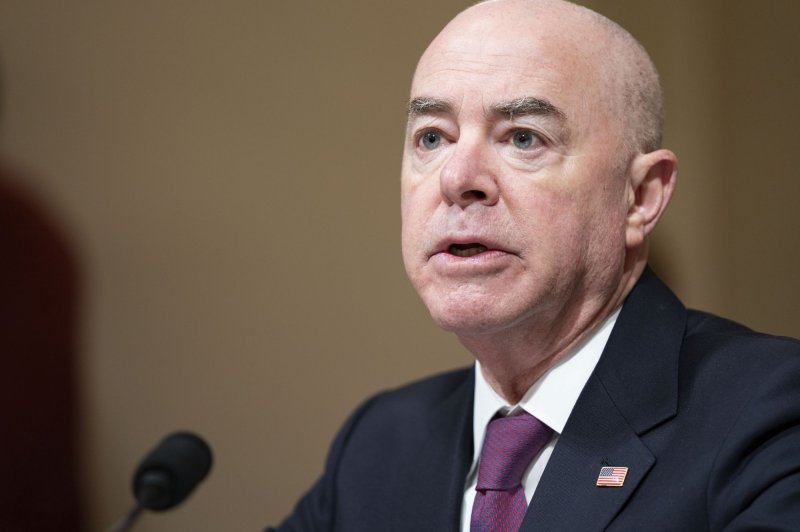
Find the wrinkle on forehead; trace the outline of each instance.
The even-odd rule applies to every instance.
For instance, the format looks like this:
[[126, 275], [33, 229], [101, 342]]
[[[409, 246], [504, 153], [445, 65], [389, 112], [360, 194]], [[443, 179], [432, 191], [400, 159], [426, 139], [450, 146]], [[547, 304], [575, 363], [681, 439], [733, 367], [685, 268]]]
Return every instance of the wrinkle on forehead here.
[[[540, 116], [552, 119], [563, 126], [567, 120], [566, 114], [559, 108], [546, 99], [539, 98], [532, 96], [521, 96], [506, 100], [501, 100], [487, 104], [481, 96], [481, 100], [487, 120], [491, 120], [497, 116], [502, 117], [513, 122], [516, 117], [531, 116]], [[410, 120], [423, 115], [458, 115], [458, 106], [450, 100], [431, 96], [418, 96], [410, 99], [407, 105], [407, 113]]]

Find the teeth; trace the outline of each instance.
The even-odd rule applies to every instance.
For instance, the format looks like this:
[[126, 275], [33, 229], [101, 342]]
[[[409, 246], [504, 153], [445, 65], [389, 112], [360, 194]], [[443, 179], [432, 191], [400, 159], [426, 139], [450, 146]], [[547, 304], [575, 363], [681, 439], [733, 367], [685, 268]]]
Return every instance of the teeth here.
[[449, 246], [449, 252], [454, 255], [460, 257], [470, 257], [481, 253], [487, 251], [488, 248], [486, 246], [476, 243], [469, 244], [453, 244]]

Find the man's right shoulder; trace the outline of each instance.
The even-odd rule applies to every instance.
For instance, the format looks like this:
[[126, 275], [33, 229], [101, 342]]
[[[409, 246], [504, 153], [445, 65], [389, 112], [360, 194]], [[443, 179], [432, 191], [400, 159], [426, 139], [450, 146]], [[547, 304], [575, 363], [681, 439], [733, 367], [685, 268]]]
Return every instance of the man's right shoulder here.
[[381, 415], [402, 416], [410, 414], [415, 415], [436, 408], [443, 403], [456, 397], [460, 400], [471, 399], [474, 386], [474, 366], [453, 370], [431, 376], [402, 385], [398, 387], [380, 392], [365, 402], [359, 410], [380, 410]]
[[334, 446], [334, 454], [345, 449], [356, 450], [356, 455], [368, 454], [374, 451], [389, 452], [393, 449], [399, 452], [415, 447], [429, 435], [431, 430], [437, 430], [444, 426], [454, 422], [454, 430], [470, 419], [474, 392], [474, 368], [470, 367], [436, 375], [406, 384], [397, 388], [381, 392], [362, 403], [352, 414], [340, 431]]

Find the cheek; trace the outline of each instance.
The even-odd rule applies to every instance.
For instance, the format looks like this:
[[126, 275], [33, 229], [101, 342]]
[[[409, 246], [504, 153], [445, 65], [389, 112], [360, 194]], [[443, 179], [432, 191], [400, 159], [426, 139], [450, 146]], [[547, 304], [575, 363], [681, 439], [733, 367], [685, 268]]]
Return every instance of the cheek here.
[[403, 159], [400, 182], [401, 215], [403, 224], [412, 219], [414, 214], [418, 209], [424, 189], [425, 179], [419, 173], [412, 170], [408, 154]]
[[626, 212], [624, 203], [613, 190], [585, 187], [538, 187], [515, 196], [531, 198], [529, 203], [517, 209], [515, 217], [526, 230], [521, 236], [525, 241], [530, 258], [541, 264], [545, 261], [562, 268], [571, 268], [582, 262], [591, 261], [595, 258], [606, 259], [624, 249], [625, 237], [624, 225]]
[[437, 209], [441, 201], [441, 196], [438, 179], [409, 170], [409, 165], [404, 161], [401, 177], [400, 195], [401, 203], [401, 234], [404, 255], [409, 252], [414, 252], [413, 248], [423, 245], [425, 237], [429, 230]]
[[616, 271], [623, 265], [626, 247], [626, 238], [625, 225], [627, 210], [623, 193], [610, 186], [607, 190], [599, 189], [594, 194], [590, 194], [581, 204], [581, 208], [578, 219], [574, 223], [573, 230], [577, 232], [573, 237], [581, 240], [581, 249], [587, 269], [597, 274], [603, 271]]
[[425, 257], [425, 243], [427, 226], [431, 215], [431, 210], [427, 205], [424, 187], [420, 187], [419, 183], [407, 180], [404, 177], [401, 183], [401, 246], [403, 259], [407, 273], [413, 280], [415, 271], [420, 268]]
[[411, 275], [415, 258], [418, 254], [417, 248], [419, 247], [418, 240], [419, 233], [416, 229], [416, 225], [410, 214], [414, 211], [409, 208], [409, 203], [403, 202], [401, 209], [402, 214], [401, 235], [401, 248], [403, 260], [408, 274]]
[[404, 252], [406, 247], [406, 242], [410, 243], [417, 232], [420, 224], [421, 207], [419, 204], [419, 195], [414, 193], [406, 184], [401, 185], [401, 233]]

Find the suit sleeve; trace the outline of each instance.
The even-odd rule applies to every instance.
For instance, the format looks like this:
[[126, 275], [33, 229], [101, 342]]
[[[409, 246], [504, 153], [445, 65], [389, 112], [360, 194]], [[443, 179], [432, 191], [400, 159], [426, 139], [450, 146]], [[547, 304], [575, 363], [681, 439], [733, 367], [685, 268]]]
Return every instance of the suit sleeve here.
[[800, 350], [795, 342], [788, 342], [794, 349], [795, 355], [773, 370], [768, 378], [751, 384], [755, 391], [728, 434], [716, 458], [709, 487], [709, 528], [714, 531], [723, 530], [727, 532], [751, 530], [792, 531], [800, 530]]
[[311, 489], [299, 501], [291, 514], [277, 528], [269, 527], [263, 532], [325, 532], [334, 530], [336, 519], [336, 482], [340, 460], [350, 438], [363, 415], [371, 406], [375, 399], [373, 398], [363, 404], [353, 413], [340, 430], [333, 442], [327, 458], [324, 472]]

